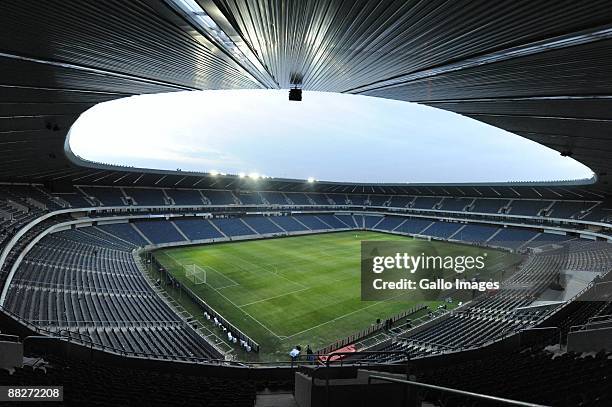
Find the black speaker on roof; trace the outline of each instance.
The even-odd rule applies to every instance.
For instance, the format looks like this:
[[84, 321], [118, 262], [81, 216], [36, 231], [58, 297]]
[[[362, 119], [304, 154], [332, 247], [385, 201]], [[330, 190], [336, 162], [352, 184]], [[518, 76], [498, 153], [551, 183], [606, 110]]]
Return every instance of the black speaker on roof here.
[[289, 100], [292, 101], [301, 101], [302, 99], [302, 89], [294, 88], [289, 90]]

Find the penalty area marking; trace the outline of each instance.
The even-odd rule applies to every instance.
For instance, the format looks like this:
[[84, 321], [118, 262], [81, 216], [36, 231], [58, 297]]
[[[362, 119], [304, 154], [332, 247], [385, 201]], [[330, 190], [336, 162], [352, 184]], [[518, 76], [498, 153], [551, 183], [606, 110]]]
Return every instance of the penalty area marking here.
[[[240, 284], [234, 280], [224, 274], [220, 272], [212, 266], [207, 265], [202, 268], [207, 271], [209, 270], [214, 272], [214, 273], [218, 274], [223, 278], [230, 281], [231, 284], [224, 285], [220, 287], [215, 287], [207, 281], [204, 284], [214, 289], [222, 289], [236, 286], [240, 286]], [[167, 255], [175, 261], [178, 265], [182, 267], [197, 263], [191, 263], [187, 264], [177, 258], [172, 254], [168, 251]], [[200, 267], [202, 266], [197, 265]]]

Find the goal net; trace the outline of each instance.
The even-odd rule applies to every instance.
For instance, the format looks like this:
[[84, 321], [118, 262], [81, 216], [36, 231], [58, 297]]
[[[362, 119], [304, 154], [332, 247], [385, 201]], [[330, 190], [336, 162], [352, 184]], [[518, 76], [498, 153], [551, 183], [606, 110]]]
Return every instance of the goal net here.
[[197, 285], [206, 283], [206, 270], [195, 264], [191, 264], [189, 265], [185, 265], [183, 266], [185, 273], [186, 278], [193, 282], [193, 283]]

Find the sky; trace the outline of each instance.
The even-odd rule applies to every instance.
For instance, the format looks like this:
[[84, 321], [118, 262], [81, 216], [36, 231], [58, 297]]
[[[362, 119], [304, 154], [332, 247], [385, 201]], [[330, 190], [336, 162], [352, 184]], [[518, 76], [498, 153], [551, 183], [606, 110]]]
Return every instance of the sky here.
[[587, 167], [568, 157], [561, 157], [558, 152], [516, 135], [457, 114], [418, 104], [364, 96], [319, 92], [304, 92], [302, 102], [288, 101], [288, 90], [216, 90], [135, 96], [99, 104], [82, 114], [70, 131], [70, 147], [76, 155], [91, 161], [147, 168], [240, 174], [252, 174], [281, 178], [303, 179], [312, 178], [325, 181], [377, 183], [424, 183], [544, 181], [590, 178], [593, 174]]

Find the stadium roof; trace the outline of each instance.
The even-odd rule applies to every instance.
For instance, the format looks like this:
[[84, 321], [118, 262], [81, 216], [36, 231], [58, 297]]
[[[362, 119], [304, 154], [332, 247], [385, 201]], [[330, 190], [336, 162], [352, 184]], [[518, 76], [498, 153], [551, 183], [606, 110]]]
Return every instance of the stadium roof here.
[[236, 187], [245, 182], [233, 177], [210, 177], [203, 174], [179, 173], [104, 166], [71, 159], [64, 149], [67, 132], [80, 113], [100, 102], [136, 94], [195, 89], [287, 88], [298, 81], [304, 89], [360, 94], [417, 102], [460, 113], [542, 143], [589, 166], [598, 176], [596, 184], [585, 186], [564, 185], [537, 187], [533, 184], [491, 186], [398, 186], [312, 183], [296, 180], [265, 179], [267, 188], [288, 190], [313, 188], [327, 191], [404, 192], [422, 189], [442, 193], [473, 194], [472, 189], [507, 194], [550, 194], [571, 198], [608, 195], [610, 191], [612, 116], [612, 9], [607, 1], [504, 1], [493, 4], [488, 1], [451, 2], [443, 1], [232, 1], [214, 0], [122, 1], [8, 0], [0, 2], [0, 180], [15, 182], [52, 182], [56, 183], [218, 187]]

